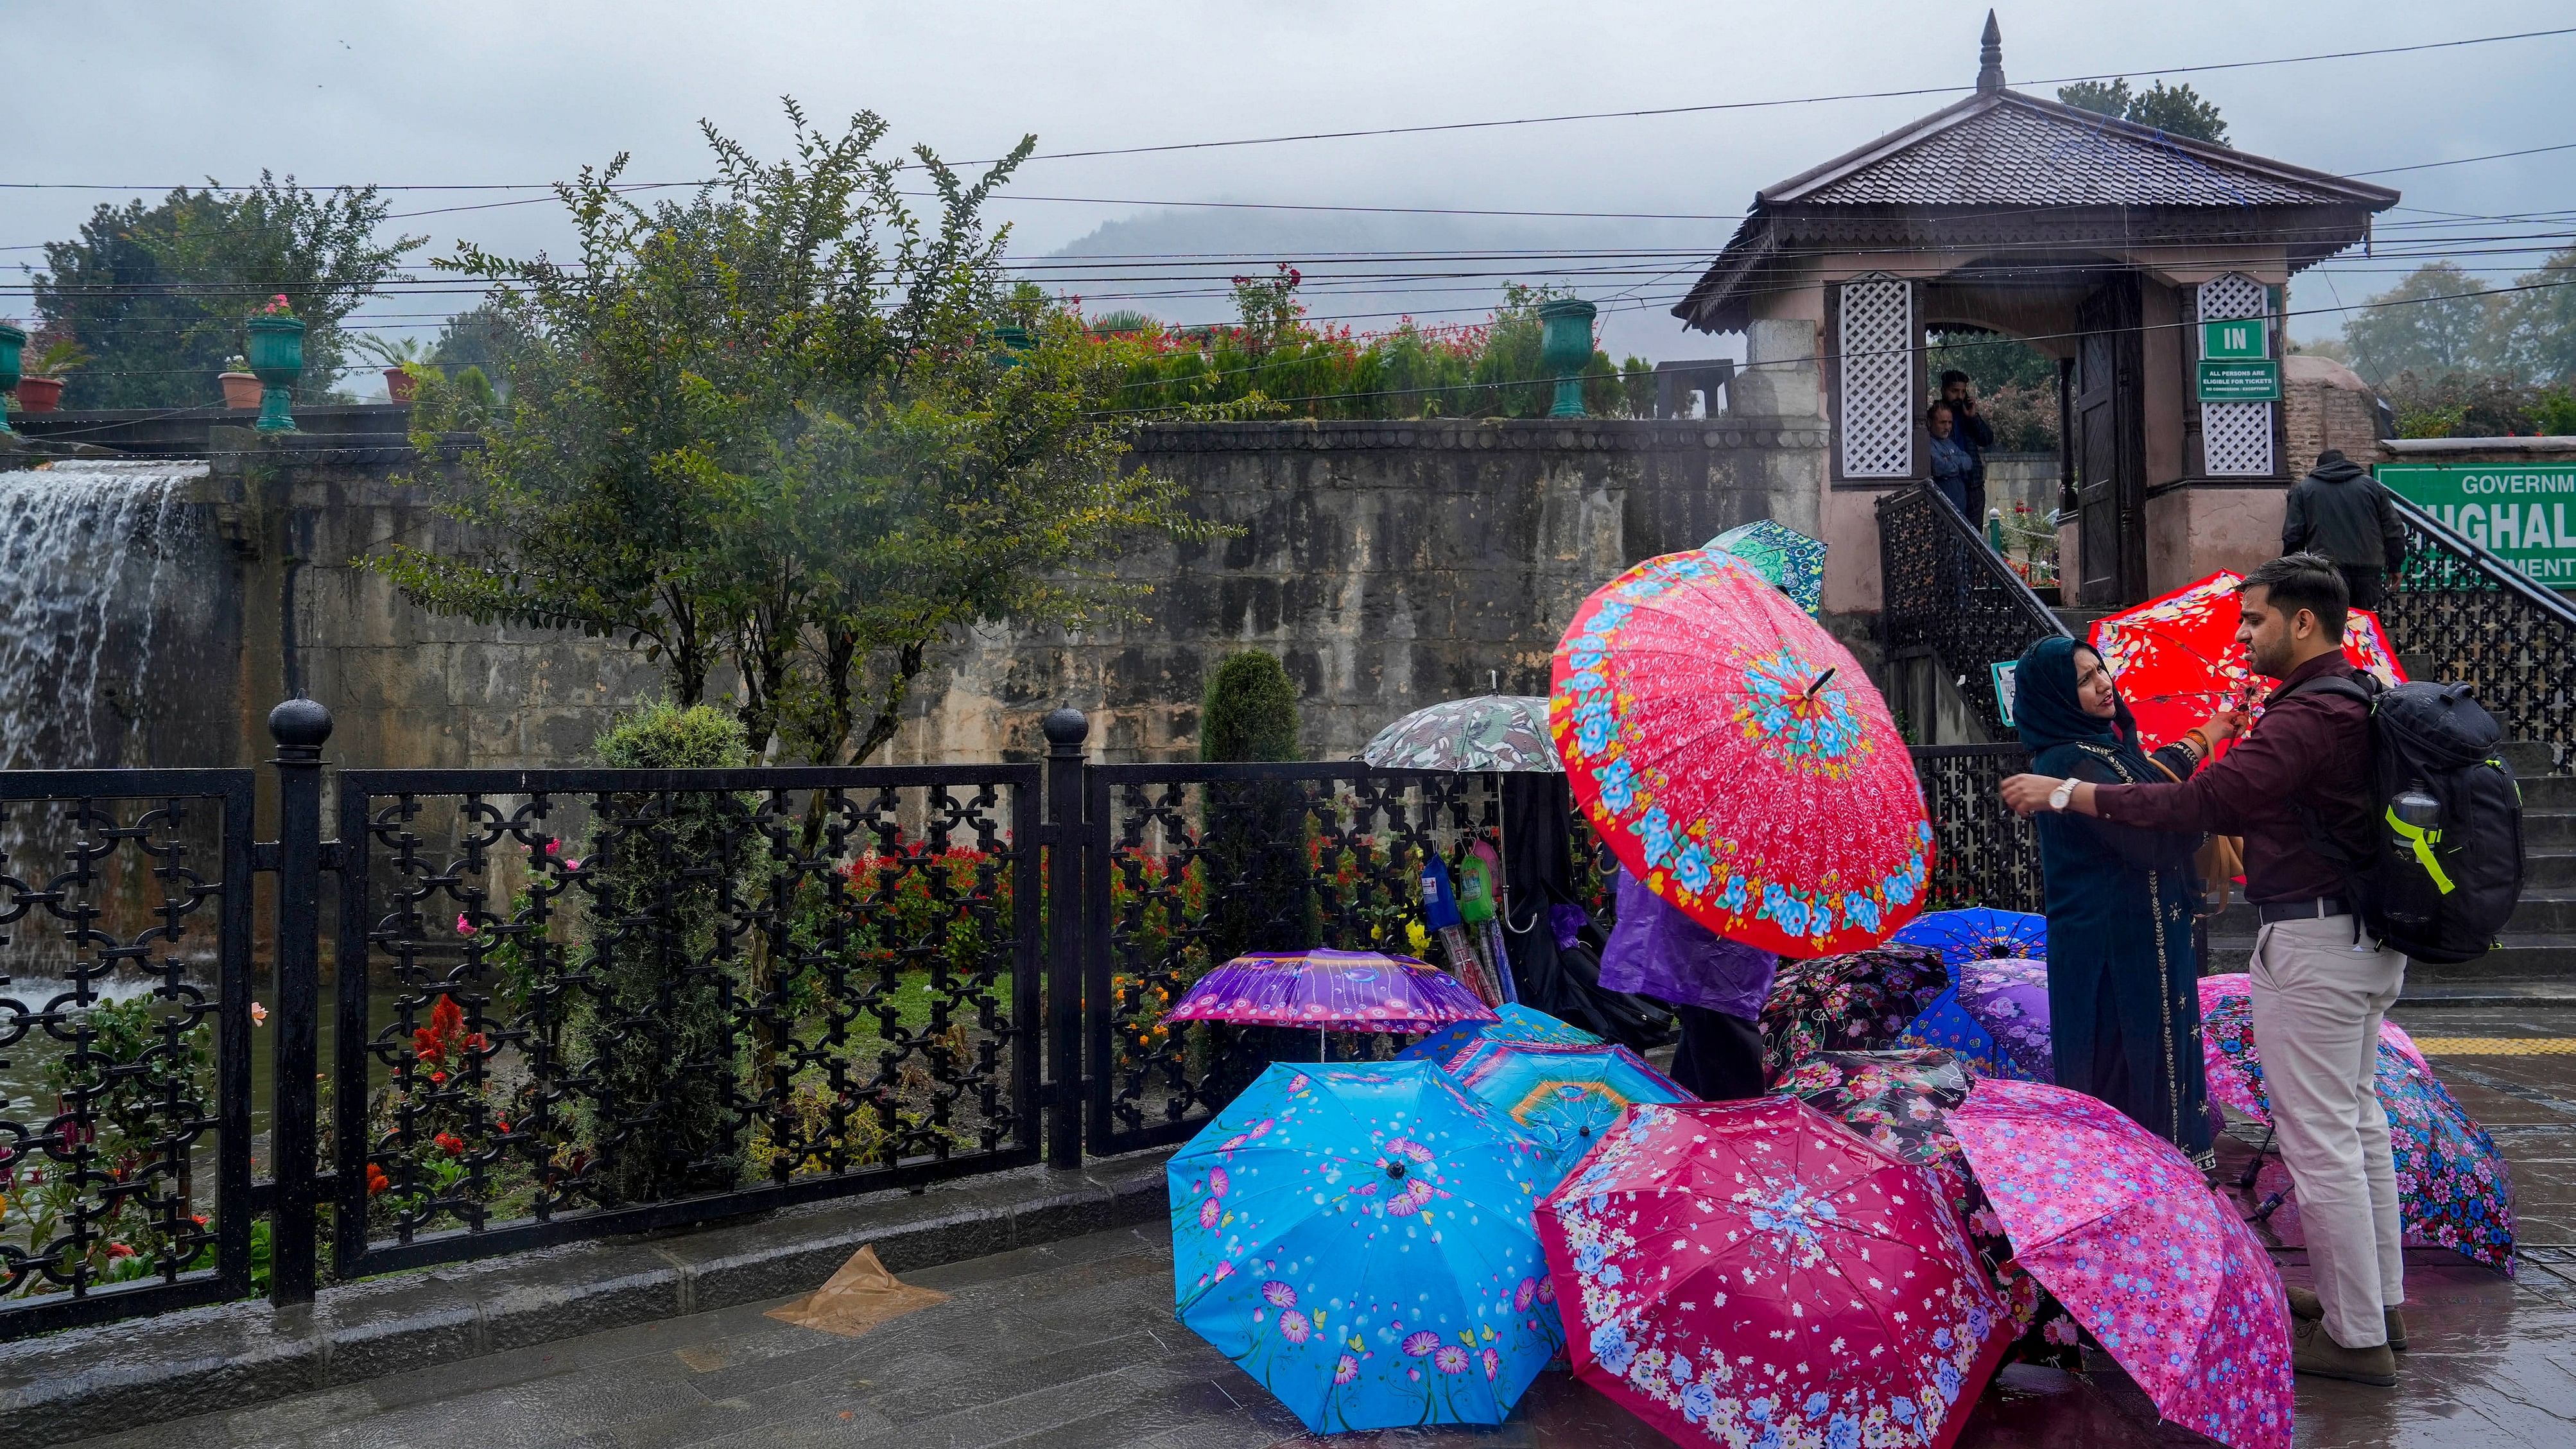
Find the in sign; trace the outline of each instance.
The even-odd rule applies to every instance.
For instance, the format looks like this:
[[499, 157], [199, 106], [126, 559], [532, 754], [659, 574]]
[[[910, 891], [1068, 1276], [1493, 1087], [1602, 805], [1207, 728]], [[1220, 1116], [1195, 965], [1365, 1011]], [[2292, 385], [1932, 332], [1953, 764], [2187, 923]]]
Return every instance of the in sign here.
[[2266, 358], [2268, 354], [2264, 322], [2259, 317], [2202, 323], [2202, 353], [2204, 358], [2216, 360], [2249, 360]]

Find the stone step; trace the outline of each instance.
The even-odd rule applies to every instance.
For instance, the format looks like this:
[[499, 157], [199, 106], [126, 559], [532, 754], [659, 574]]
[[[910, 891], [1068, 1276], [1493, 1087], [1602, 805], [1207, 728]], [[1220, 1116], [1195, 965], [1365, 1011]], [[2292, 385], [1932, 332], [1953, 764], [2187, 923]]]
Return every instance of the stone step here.
[[2576, 849], [2534, 850], [2527, 847], [2525, 854], [2525, 889], [2532, 890], [2576, 888]]
[[[2414, 995], [2418, 986], [2486, 986], [2506, 982], [2576, 994], [2576, 934], [2534, 933], [2510, 935], [2497, 947], [2474, 961], [2453, 964], [2413, 963], [2408, 972], [2408, 993]], [[2254, 943], [2252, 934], [2214, 934], [2210, 941], [2210, 969], [2215, 972], [2244, 971]]]
[[2526, 814], [2537, 812], [2576, 813], [2576, 775], [2554, 774], [2523, 774], [2517, 771], [2517, 778]]
[[[2506, 926], [2505, 935], [2556, 934], [2576, 935], [2576, 889], [2564, 886], [2549, 888], [2527, 883], [2525, 890]], [[2241, 900], [2232, 903], [2213, 925], [2215, 934], [2251, 939], [2260, 925], [2255, 907]]]
[[2576, 848], [2576, 812], [2557, 810], [2526, 810], [2522, 819], [2526, 856], [2532, 853]]

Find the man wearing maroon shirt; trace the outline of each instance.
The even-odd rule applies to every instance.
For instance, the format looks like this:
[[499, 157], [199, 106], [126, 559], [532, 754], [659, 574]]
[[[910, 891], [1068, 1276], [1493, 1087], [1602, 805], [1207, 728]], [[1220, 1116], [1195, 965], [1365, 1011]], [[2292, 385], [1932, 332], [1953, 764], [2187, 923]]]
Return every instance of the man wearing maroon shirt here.
[[[2402, 987], [2406, 958], [2371, 939], [2345, 901], [2341, 872], [2311, 844], [2313, 826], [2358, 860], [2375, 850], [2368, 707], [2357, 700], [2300, 687], [2323, 677], [2357, 675], [2340, 652], [2349, 591], [2333, 559], [2301, 552], [2262, 564], [2239, 585], [2242, 619], [2238, 634], [2256, 671], [2279, 679], [2257, 729], [2180, 783], [2109, 786], [2023, 774], [2002, 782], [2004, 803], [2024, 816], [2046, 809], [2074, 811], [2141, 828], [2243, 835], [2248, 898], [2261, 922], [2249, 968], [2253, 1021], [2281, 1151], [2296, 1188], [2317, 1290], [2290, 1289], [2296, 1370], [2386, 1386], [2394, 1384], [2393, 1348], [2404, 1347], [2401, 1235], [2387, 1123], [2372, 1086], [2379, 1025]], [[2206, 741], [2224, 740], [2244, 729], [2243, 717], [2230, 711], [2200, 727]]]

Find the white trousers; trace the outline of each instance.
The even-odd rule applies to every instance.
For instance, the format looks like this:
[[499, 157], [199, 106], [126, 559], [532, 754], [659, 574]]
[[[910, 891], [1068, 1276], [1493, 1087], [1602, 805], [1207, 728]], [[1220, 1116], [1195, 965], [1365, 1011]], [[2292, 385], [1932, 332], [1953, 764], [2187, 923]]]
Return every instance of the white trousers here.
[[2348, 1349], [2382, 1344], [2386, 1338], [2382, 1309], [2404, 1302], [2402, 1236], [2386, 1114], [2373, 1088], [2379, 1027], [2402, 987], [2407, 959], [2364, 938], [2357, 952], [2350, 915], [2262, 925], [2249, 966], [2253, 1027], [2281, 1155], [2289, 1170], [2327, 1331]]

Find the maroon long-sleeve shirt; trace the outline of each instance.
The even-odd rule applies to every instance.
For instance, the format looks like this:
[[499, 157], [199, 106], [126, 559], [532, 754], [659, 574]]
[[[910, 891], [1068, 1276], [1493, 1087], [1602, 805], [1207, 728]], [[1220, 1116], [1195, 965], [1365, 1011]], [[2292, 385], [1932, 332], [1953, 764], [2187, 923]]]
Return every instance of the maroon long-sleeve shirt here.
[[2098, 786], [2093, 795], [2100, 818], [2129, 825], [2172, 831], [2206, 831], [2243, 836], [2247, 899], [2257, 904], [2338, 895], [2344, 887], [2335, 866], [2314, 851], [2293, 801], [2305, 802], [2335, 839], [2364, 860], [2373, 843], [2368, 708], [2359, 702], [2327, 693], [2303, 691], [2282, 700], [2291, 686], [2325, 675], [2359, 676], [2338, 651], [2318, 657], [2292, 671], [2268, 700], [2259, 724], [2183, 783]]

